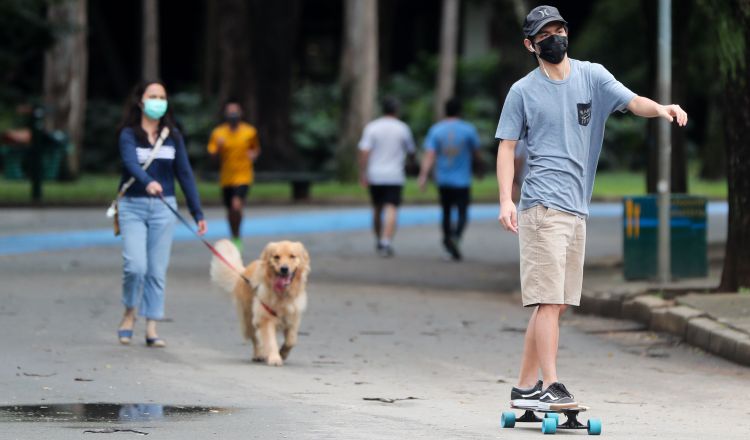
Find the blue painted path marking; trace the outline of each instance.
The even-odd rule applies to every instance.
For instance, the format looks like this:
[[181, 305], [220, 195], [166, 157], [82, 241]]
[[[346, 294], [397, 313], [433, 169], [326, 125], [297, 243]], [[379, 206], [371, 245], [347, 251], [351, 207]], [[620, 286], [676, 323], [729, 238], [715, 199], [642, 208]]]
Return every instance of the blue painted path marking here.
[[[243, 223], [242, 232], [243, 237], [258, 236], [276, 236], [366, 230], [370, 228], [371, 216], [370, 207], [347, 209], [312, 210], [303, 214], [297, 212], [290, 214], [246, 219]], [[54, 251], [120, 245], [121, 238], [113, 236], [112, 229], [101, 229], [30, 233], [0, 237], [0, 255], [12, 255], [48, 251]], [[399, 211], [399, 226], [415, 226], [438, 223], [440, 215], [439, 206], [406, 206]], [[590, 218], [621, 218], [623, 214], [622, 203], [595, 203], [590, 206]], [[470, 207], [470, 217], [472, 222], [497, 221], [498, 209], [497, 204], [480, 204]], [[229, 232], [224, 218], [209, 219], [209, 231], [205, 238], [215, 240], [228, 236]], [[726, 215], [728, 209], [726, 202], [708, 202], [708, 215]], [[179, 223], [175, 230], [175, 241], [187, 241], [195, 239], [191, 232]]]

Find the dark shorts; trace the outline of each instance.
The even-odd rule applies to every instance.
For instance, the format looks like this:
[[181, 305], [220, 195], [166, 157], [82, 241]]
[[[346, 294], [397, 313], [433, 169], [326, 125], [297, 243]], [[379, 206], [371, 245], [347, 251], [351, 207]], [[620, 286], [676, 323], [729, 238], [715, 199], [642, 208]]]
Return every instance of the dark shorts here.
[[234, 197], [238, 197], [244, 201], [248, 193], [249, 189], [249, 185], [240, 185], [238, 186], [230, 186], [222, 187], [223, 204], [227, 209], [231, 209], [231, 202]]
[[376, 206], [382, 206], [388, 204], [399, 206], [402, 200], [402, 185], [370, 185], [369, 188], [372, 204]]

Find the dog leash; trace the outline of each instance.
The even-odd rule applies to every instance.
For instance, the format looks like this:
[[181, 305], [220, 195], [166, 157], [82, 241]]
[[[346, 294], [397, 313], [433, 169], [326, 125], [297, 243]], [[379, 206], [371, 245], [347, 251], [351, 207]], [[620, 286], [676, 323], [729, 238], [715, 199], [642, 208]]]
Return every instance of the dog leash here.
[[[249, 278], [248, 278], [228, 261], [219, 251], [204, 238], [198, 234], [198, 233], [186, 219], [174, 208], [165, 200], [163, 195], [159, 193], [158, 197], [168, 208], [193, 234], [197, 238], [223, 263], [238, 275], [249, 286], [254, 289], [254, 288]], [[275, 317], [279, 315], [271, 308], [258, 298], [259, 302], [268, 313]]]

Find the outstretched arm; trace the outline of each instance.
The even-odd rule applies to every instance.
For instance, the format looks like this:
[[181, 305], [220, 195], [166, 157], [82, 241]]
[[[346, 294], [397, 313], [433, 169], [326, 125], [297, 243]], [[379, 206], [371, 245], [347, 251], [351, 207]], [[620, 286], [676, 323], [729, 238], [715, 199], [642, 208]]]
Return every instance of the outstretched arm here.
[[679, 126], [686, 126], [688, 118], [687, 113], [678, 105], [674, 104], [666, 105], [659, 104], [650, 99], [641, 96], [637, 96], [630, 101], [627, 107], [629, 111], [639, 116], [648, 118], [661, 117], [671, 122], [676, 119]]

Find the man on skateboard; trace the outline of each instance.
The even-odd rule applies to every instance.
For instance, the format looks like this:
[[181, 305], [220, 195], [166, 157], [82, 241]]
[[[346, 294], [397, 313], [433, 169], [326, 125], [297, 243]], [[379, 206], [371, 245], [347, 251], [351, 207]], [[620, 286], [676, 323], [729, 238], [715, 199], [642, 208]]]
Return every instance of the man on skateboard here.
[[[525, 335], [524, 348], [518, 383], [510, 392], [514, 405], [546, 410], [557, 410], [577, 407], [576, 399], [559, 380], [556, 367], [559, 333], [559, 318], [569, 305], [579, 306], [582, 284], [587, 215], [607, 117], [615, 111], [629, 111], [641, 117], [662, 117], [683, 127], [687, 122], [687, 114], [677, 105], [661, 105], [647, 98], [638, 96], [619, 82], [602, 65], [568, 58], [568, 25], [555, 7], [539, 6], [530, 11], [524, 23], [524, 48], [535, 56], [539, 66], [512, 86], [504, 103], [495, 138], [500, 141], [497, 162], [497, 174], [500, 191], [500, 222], [504, 229], [519, 234], [522, 299], [524, 307], [534, 307]], [[512, 200], [515, 146], [519, 140], [524, 141], [528, 152], [529, 171], [523, 183], [518, 211]], [[541, 369], [542, 380], [537, 380]]]

